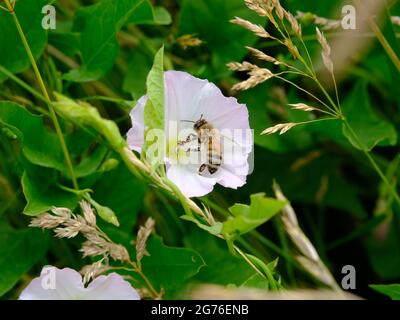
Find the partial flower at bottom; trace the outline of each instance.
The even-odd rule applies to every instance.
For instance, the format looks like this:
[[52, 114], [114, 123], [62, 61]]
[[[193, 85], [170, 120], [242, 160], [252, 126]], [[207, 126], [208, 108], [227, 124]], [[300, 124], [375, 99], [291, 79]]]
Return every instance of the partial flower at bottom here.
[[[185, 72], [173, 71], [168, 71], [164, 73], [165, 101], [165, 125], [166, 147], [165, 160], [167, 177], [188, 197], [199, 197], [207, 194], [212, 191], [215, 184], [235, 189], [244, 185], [249, 171], [248, 159], [253, 147], [253, 136], [249, 124], [249, 117], [246, 105], [238, 103], [234, 97], [225, 97], [217, 86], [206, 80], [198, 79]], [[149, 97], [143, 96], [131, 112], [132, 127], [127, 134], [128, 147], [140, 153], [144, 144], [146, 128], [144, 118], [144, 110]], [[211, 131], [212, 140], [208, 139], [198, 142], [199, 133], [194, 127], [199, 120], [203, 120], [202, 128], [206, 127], [216, 129]], [[215, 164], [209, 167], [209, 163]]]
[[61, 269], [51, 266], [47, 266], [42, 269], [40, 277], [33, 279], [29, 285], [24, 289], [19, 298], [21, 300], [139, 300], [140, 296], [134, 288], [118, 274], [112, 273], [106, 276], [103, 275], [95, 278], [86, 288], [83, 283], [82, 276], [75, 270], [68, 268]]

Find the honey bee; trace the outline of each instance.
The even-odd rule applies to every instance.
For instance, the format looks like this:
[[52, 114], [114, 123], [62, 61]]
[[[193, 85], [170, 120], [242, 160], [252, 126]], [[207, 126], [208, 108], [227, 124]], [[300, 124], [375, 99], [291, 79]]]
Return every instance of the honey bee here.
[[222, 154], [222, 149], [221, 136], [219, 130], [215, 128], [201, 115], [200, 119], [196, 121], [184, 120], [182, 122], [190, 122], [194, 123], [193, 129], [197, 134], [191, 134], [187, 136], [186, 140], [178, 142], [179, 147], [184, 145], [196, 140], [198, 141], [198, 146], [195, 148], [190, 148], [186, 149], [187, 154], [193, 151], [200, 152], [203, 145], [207, 148], [207, 162], [200, 165], [198, 171], [199, 175], [203, 175], [207, 169], [210, 174], [212, 175], [216, 173], [220, 167], [223, 159]]

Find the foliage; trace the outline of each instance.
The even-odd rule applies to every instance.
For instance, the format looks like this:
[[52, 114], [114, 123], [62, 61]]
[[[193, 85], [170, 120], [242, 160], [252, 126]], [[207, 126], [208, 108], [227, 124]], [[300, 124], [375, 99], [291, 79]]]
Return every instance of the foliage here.
[[[313, 263], [340, 285], [342, 265], [354, 265], [357, 271], [357, 295], [368, 297], [399, 299], [400, 261], [399, 139], [400, 125], [399, 73], [394, 56], [400, 57], [399, 26], [390, 18], [400, 16], [399, 1], [370, 15], [386, 41], [368, 29], [361, 35], [354, 31], [353, 44], [360, 43], [348, 61], [337, 60], [341, 52], [335, 44], [346, 38], [349, 31], [329, 28], [328, 23], [341, 18], [341, 1], [281, 0], [282, 6], [294, 15], [299, 11], [305, 14], [296, 17], [274, 10], [272, 16], [258, 14], [245, 5], [256, 1], [230, 0], [112, 0], [82, 1], [17, 0], [14, 15], [6, 10], [9, 1], [0, 2], [0, 178], [0, 297], [15, 299], [32, 278], [37, 276], [42, 266], [50, 264], [79, 270], [98, 261], [125, 276], [151, 298], [188, 298], [187, 291], [196, 290], [196, 285], [209, 283], [228, 287], [255, 288], [263, 293], [287, 288], [324, 287], [323, 275], [313, 273]], [[217, 187], [206, 197], [188, 199], [166, 177], [164, 168], [146, 155], [147, 143], [141, 155], [127, 150], [126, 133], [131, 126], [129, 114], [138, 99], [146, 93], [148, 98], [144, 114], [146, 129], [164, 129], [165, 113], [164, 71], [181, 70], [215, 83], [226, 96], [233, 95], [248, 108], [250, 125], [254, 132], [254, 169], [244, 186], [235, 190]], [[110, 253], [82, 257], [83, 236], [63, 240], [29, 226], [32, 220], [55, 208], [66, 208], [81, 218], [83, 199], [99, 217], [95, 223], [106, 242], [124, 246], [130, 259], [113, 259]], [[54, 31], [42, 28], [42, 7], [50, 3], [56, 7], [58, 25]], [[272, 187], [275, 180], [289, 201], [275, 198]], [[140, 230], [150, 216], [155, 222], [144, 239]], [[142, 259], [136, 259], [140, 242]], [[279, 131], [283, 135], [264, 135]]]

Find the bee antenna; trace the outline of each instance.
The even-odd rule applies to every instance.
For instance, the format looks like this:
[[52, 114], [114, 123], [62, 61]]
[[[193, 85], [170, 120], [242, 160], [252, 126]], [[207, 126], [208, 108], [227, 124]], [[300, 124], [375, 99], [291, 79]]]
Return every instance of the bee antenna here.
[[185, 122], [196, 123], [194, 121], [190, 120], [181, 120], [181, 122]]

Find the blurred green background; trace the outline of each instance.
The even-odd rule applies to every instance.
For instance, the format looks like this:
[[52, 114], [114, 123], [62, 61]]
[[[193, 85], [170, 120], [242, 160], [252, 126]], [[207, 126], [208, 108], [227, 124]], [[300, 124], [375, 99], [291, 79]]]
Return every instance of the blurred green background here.
[[[250, 32], [228, 22], [237, 15], [272, 30], [265, 20], [246, 8], [242, 0], [148, 0], [93, 1], [75, 0], [53, 1], [57, 15], [57, 29], [45, 31], [41, 26], [42, 8], [49, 0], [17, 0], [16, 11], [46, 84], [51, 91], [58, 91], [76, 99], [86, 99], [98, 108], [103, 116], [116, 122], [124, 135], [130, 127], [129, 111], [145, 92], [145, 82], [155, 54], [161, 45], [165, 46], [165, 69], [183, 70], [216, 83], [226, 95], [232, 95], [231, 86], [243, 79], [243, 75], [229, 71], [225, 64], [232, 61], [254, 61], [244, 46], [253, 46], [275, 57], [289, 58], [287, 51], [275, 42], [257, 38]], [[310, 115], [288, 109], [286, 104], [309, 101], [302, 92], [277, 80], [272, 80], [237, 95], [238, 100], [248, 105], [251, 125], [255, 132], [255, 168], [246, 185], [238, 190], [217, 188], [204, 199], [226, 209], [236, 203], [248, 203], [251, 194], [264, 192], [271, 196], [273, 179], [277, 181], [295, 209], [302, 227], [340, 284], [342, 265], [353, 265], [357, 272], [357, 289], [352, 292], [367, 298], [382, 298], [369, 288], [370, 284], [398, 283], [400, 279], [400, 210], [364, 155], [343, 136], [340, 123], [330, 122], [296, 127], [284, 135], [260, 136], [264, 129], [276, 123], [306, 121]], [[69, 180], [60, 149], [43, 108], [43, 102], [4, 73], [0, 71], [0, 100], [16, 102], [24, 108], [12, 108], [0, 102], [0, 295], [4, 299], [16, 299], [20, 291], [47, 264], [79, 269], [91, 260], [82, 260], [78, 249], [82, 239], [62, 240], [52, 237], [50, 233], [28, 228], [30, 216], [56, 206], [76, 207], [77, 197], [60, 188], [60, 184], [69, 185]], [[94, 189], [93, 198], [115, 211], [121, 223], [121, 228], [100, 224], [112, 237], [128, 246], [139, 225], [150, 215], [157, 220], [156, 231], [168, 249], [156, 237], [152, 244], [153, 252], [149, 267], [150, 278], [175, 298], [185, 284], [208, 283], [242, 285], [254, 272], [245, 264], [230, 255], [225, 244], [184, 221], [175, 221], [184, 212], [178, 204], [163, 198], [152, 188], [131, 176], [122, 163], [110, 166], [110, 159], [120, 160], [96, 133], [86, 128], [72, 128], [68, 122], [61, 122], [81, 186]], [[340, 78], [339, 92], [345, 114], [373, 148], [373, 156], [394, 185], [400, 176], [400, 158], [398, 136], [400, 129], [399, 73], [372, 32], [368, 31], [351, 39], [367, 43], [364, 49], [351, 52], [349, 63]], [[0, 65], [37, 90], [38, 86], [10, 13], [0, 10]], [[279, 257], [277, 271], [285, 288], [318, 287], [310, 277], [290, 266], [290, 262], [269, 247], [261, 247], [265, 259], [271, 261]], [[332, 19], [340, 19], [342, 6], [352, 1], [282, 0], [283, 6], [294, 14], [298, 11], [307, 12]], [[189, 255], [194, 249], [205, 264], [197, 273], [198, 266], [192, 266], [175, 278], [160, 278], [156, 271], [164, 267], [162, 258]], [[388, 1], [380, 17], [381, 30], [399, 56], [400, 27], [390, 23], [390, 16], [400, 16], [399, 1]], [[303, 19], [302, 23], [305, 39], [318, 70], [323, 69], [313, 21]], [[287, 241], [277, 223], [266, 223], [258, 231], [282, 250], [287, 250]], [[327, 39], [333, 42], [343, 37], [345, 30], [326, 31]], [[291, 77], [293, 81], [315, 91], [314, 85], [301, 78]], [[177, 271], [171, 267], [165, 274], [171, 274]]]

